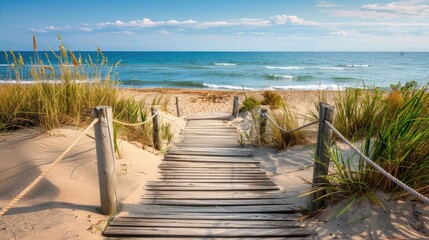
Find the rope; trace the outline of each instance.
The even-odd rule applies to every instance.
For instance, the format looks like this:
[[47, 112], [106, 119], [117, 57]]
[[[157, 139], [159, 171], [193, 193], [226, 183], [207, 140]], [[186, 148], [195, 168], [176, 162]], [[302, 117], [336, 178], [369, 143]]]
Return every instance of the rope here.
[[338, 130], [327, 121], [323, 122], [332, 129], [336, 134], [341, 139], [348, 145], [360, 156], [369, 164], [389, 179], [394, 182], [412, 195], [417, 198], [423, 201], [424, 203], [429, 204], [429, 198], [426, 197], [399, 180], [390, 174], [370, 159], [366, 156], [343, 136]]
[[115, 119], [111, 120], [115, 123], [121, 124], [127, 126], [138, 126], [142, 125], [146, 123], [152, 119], [156, 116], [159, 115], [159, 112], [158, 112], [152, 116], [145, 121], [144, 122], [136, 123], [129, 123], [123, 122]]
[[67, 149], [53, 162], [51, 164], [47, 169], [34, 180], [20, 193], [3, 208], [0, 212], [0, 216], [4, 215], [4, 214], [18, 202], [30, 191], [52, 170], [54, 166], [56, 166], [65, 156], [78, 142], [99, 120], [100, 119], [96, 118], [92, 122], [84, 131]]
[[302, 129], [306, 127], [310, 126], [319, 122], [318, 120], [308, 123], [294, 129], [288, 130], [286, 130], [278, 125], [268, 114], [263, 113], [263, 117], [265, 115], [269, 121], [273, 124], [283, 132], [286, 134], [292, 132]]

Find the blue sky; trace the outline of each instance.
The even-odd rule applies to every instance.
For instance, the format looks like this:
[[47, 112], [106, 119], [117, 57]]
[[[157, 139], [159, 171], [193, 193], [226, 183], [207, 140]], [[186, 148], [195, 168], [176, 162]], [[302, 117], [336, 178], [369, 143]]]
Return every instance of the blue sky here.
[[65, 42], [75, 50], [94, 50], [98, 47], [104, 50], [172, 51], [429, 51], [429, 0], [385, 1], [348, 1], [344, 0], [320, 1], [252, 0], [188, 0], [84, 1], [80, 0], [68, 1], [47, 1], [0, 0], [0, 50], [32, 50], [32, 34], [36, 33], [41, 51], [49, 45], [54, 47], [58, 45], [57, 34], [61, 34]]

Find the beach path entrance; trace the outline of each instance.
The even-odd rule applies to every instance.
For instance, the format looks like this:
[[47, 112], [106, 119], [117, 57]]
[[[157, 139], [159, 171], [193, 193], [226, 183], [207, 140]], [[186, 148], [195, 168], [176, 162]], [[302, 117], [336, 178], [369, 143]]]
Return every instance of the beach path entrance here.
[[219, 114], [207, 114], [188, 117], [187, 125], [181, 134], [184, 138], [183, 142], [173, 145], [159, 167], [161, 177], [156, 181], [147, 182], [145, 187], [146, 192], [142, 199], [141, 204], [128, 207], [112, 219], [104, 233], [105, 237], [131, 237], [157, 239], [246, 239], [251, 238], [290, 239], [313, 239], [315, 235], [314, 231], [308, 230], [297, 221], [301, 216], [293, 205], [289, 203], [283, 190], [274, 183], [259, 166], [260, 162], [250, 159], [253, 153], [251, 148], [242, 148], [237, 142], [238, 133], [236, 127], [226, 126], [222, 119], [230, 116]]

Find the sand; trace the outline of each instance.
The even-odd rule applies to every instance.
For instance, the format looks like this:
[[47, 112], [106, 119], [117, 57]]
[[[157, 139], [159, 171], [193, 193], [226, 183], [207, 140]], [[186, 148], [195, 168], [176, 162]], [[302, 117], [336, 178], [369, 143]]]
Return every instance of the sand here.
[[[95, 154], [95, 144], [92, 138], [85, 136], [66, 158], [32, 191], [20, 202], [4, 216], [0, 217], [0, 239], [7, 239], [56, 239], [103, 239], [99, 232], [105, 225], [108, 217], [101, 215]], [[342, 210], [343, 202], [332, 206], [314, 218], [307, 219], [303, 223], [317, 230], [321, 239], [420, 239], [429, 238], [429, 207], [409, 201], [387, 201], [387, 196], [380, 194], [385, 210], [379, 206], [363, 201], [355, 205], [340, 216], [334, 217]], [[47, 133], [36, 129], [27, 129], [0, 135], [0, 207], [2, 207], [45, 169], [83, 130], [67, 126]], [[123, 89], [121, 95], [145, 100], [148, 105], [156, 98], [162, 97], [170, 100], [167, 105], [167, 113], [163, 113], [163, 121], [172, 122], [176, 142], [180, 141], [179, 131], [185, 126], [184, 116], [198, 112], [231, 112], [233, 96], [239, 95], [241, 101], [248, 92], [163, 89]], [[259, 148], [256, 152], [254, 158], [262, 162], [262, 166], [278, 185], [286, 191], [291, 201], [305, 208], [306, 198], [301, 196], [303, 192], [311, 188], [310, 182], [313, 174], [313, 162], [312, 157], [314, 144], [308, 146], [297, 146], [279, 153], [267, 148]], [[122, 158], [117, 160], [116, 169], [118, 177], [118, 192], [119, 200], [122, 205], [137, 203], [144, 192], [145, 181], [157, 179], [157, 167], [162, 158], [162, 153], [147, 149], [142, 149], [138, 144], [121, 141]], [[287, 102], [300, 116], [307, 115], [314, 107], [320, 93], [313, 91], [281, 91]], [[251, 122], [249, 116], [244, 116], [225, 124], [238, 126], [241, 131], [250, 130]], [[175, 97], [179, 98], [181, 117], [176, 117]], [[332, 92], [326, 92], [328, 101], [332, 101]], [[259, 97], [263, 92], [252, 92]], [[308, 131], [315, 132], [315, 127]]]

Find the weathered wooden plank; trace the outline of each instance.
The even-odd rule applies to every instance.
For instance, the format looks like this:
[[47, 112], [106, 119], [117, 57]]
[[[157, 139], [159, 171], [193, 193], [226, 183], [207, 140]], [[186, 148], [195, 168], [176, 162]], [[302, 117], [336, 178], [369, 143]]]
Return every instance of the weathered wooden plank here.
[[162, 176], [164, 177], [160, 177], [159, 180], [171, 180], [175, 179], [186, 180], [231, 180], [269, 180], [271, 179], [266, 176], [264, 178], [263, 176], [259, 177], [252, 176], [248, 177], [250, 176]]
[[185, 126], [187, 127], [182, 130], [200, 130], [215, 129], [213, 130], [220, 129], [237, 130], [237, 127], [232, 126], [228, 126], [221, 124], [219, 125], [210, 125], [209, 124], [210, 128], [207, 127], [207, 125], [203, 126]]
[[182, 170], [186, 171], [187, 170], [196, 171], [203, 170], [201, 171], [216, 170], [223, 170], [223, 169], [231, 171], [250, 170], [260, 170], [260, 168], [255, 165], [253, 166], [242, 166], [244, 167], [236, 166], [238, 167], [224, 166], [221, 165], [217, 166], [214, 165], [210, 166], [203, 166], [183, 165], [175, 165], [161, 164], [159, 167], [160, 170], [165, 170], [163, 171], [172, 170]]
[[211, 185], [207, 185], [205, 186], [147, 186], [144, 188], [148, 190], [165, 191], [198, 191], [202, 192], [207, 191], [260, 191], [275, 190], [279, 190], [279, 187], [275, 186], [262, 186], [258, 185], [248, 186], [244, 185], [240, 186], [232, 185], [219, 186]]
[[214, 157], [216, 156], [209, 156], [177, 155], [169, 155], [164, 158], [164, 161], [186, 162], [192, 162], [213, 163], [228, 163], [241, 164], [239, 163], [248, 164], [255, 164], [260, 163], [260, 162], [246, 158], [244, 158], [239, 156], [235, 157], [220, 156]]
[[170, 148], [170, 152], [171, 150], [184, 151], [196, 151], [201, 152], [210, 151], [214, 151], [233, 152], [254, 152], [250, 149], [240, 148], [230, 148], [232, 147], [218, 148], [207, 147], [205, 148], [201, 147], [197, 148], [185, 147], [174, 146]]
[[215, 167], [222, 168], [234, 169], [247, 168], [253, 168], [260, 169], [259, 164], [259, 162], [245, 163], [222, 163], [214, 162], [208, 163], [194, 162], [190, 162], [176, 161], [172, 160], [170, 161], [165, 161], [160, 164], [159, 167], [166, 168], [170, 167], [175, 168], [211, 168]]
[[179, 219], [202, 220], [235, 220], [250, 221], [259, 220], [282, 221], [288, 220], [291, 221], [297, 221], [302, 218], [301, 215], [294, 213], [239, 213], [232, 214], [224, 213], [206, 213], [203, 215], [200, 213], [177, 213], [171, 212], [169, 213], [161, 212], [159, 213], [130, 213], [126, 216], [121, 216], [121, 218], [140, 219]]
[[261, 171], [255, 170], [242, 170], [214, 169], [207, 169], [189, 170], [177, 169], [179, 170], [171, 169], [165, 170], [161, 169], [159, 172], [162, 174], [188, 174], [186, 175], [193, 174], [203, 174], [207, 175], [218, 174], [230, 174], [228, 175], [235, 174], [262, 174], [266, 175], [266, 173]]
[[253, 155], [253, 153], [251, 152], [246, 151], [238, 152], [223, 152], [214, 150], [210, 151], [205, 151], [191, 150], [187, 151], [179, 150], [170, 150], [170, 155], [187, 155], [206, 156], [225, 156], [232, 157], [236, 156], [243, 157], [249, 157]]
[[203, 180], [193, 179], [183, 180], [179, 179], [167, 180], [169, 179], [165, 179], [161, 181], [151, 182], [147, 182], [146, 186], [147, 185], [166, 184], [188, 183], [190, 184], [195, 183], [241, 183], [245, 184], [247, 183], [258, 184], [265, 185], [263, 184], [269, 185], [274, 184], [272, 180], [239, 180], [231, 179], [233, 180], [227, 179], [229, 180], [209, 179]]
[[200, 120], [198, 121], [205, 120], [226, 120], [230, 118], [231, 118], [231, 114], [220, 114], [214, 115], [210, 114], [212, 115], [207, 115], [193, 116], [189, 116], [185, 118], [186, 120], [191, 121]]
[[187, 142], [175, 144], [175, 146], [180, 147], [202, 148], [208, 148], [206, 147], [215, 148], [228, 148], [226, 147], [233, 148], [244, 149], [242, 146], [235, 141], [235, 142], [231, 140], [230, 142], [226, 143], [222, 141], [222, 142], [215, 143], [217, 142], [203, 143], [199, 142], [189, 143], [185, 143]]
[[[156, 181], [147, 183], [146, 186], [169, 186], [167, 185], [176, 186], [229, 186], [233, 187], [248, 186], [257, 185], [259, 182], [259, 185], [275, 185], [274, 182], [268, 180], [250, 181], [243, 181], [247, 183], [241, 183], [236, 181], [234, 182], [223, 182], [225, 183], [219, 182], [203, 182], [199, 183], [195, 181], [191, 180], [179, 182], [172, 180], [163, 180], [161, 181]], [[217, 180], [218, 179], [213, 179], [213, 181]]]
[[186, 137], [214, 137], [218, 136], [229, 137], [237, 137], [237, 133], [231, 132], [207, 132], [203, 133], [195, 132], [185, 132], [181, 134]]
[[283, 199], [286, 197], [284, 194], [277, 192], [273, 192], [269, 193], [265, 192], [220, 192], [219, 191], [213, 192], [205, 192], [204, 194], [192, 192], [185, 192], [187, 191], [182, 192], [172, 191], [173, 192], [163, 191], [159, 192], [153, 191], [149, 191], [141, 198], [145, 199], [147, 198], [156, 199], [181, 199], [198, 200], [202, 199], [211, 200], [219, 200], [250, 199]]
[[142, 203], [153, 205], [164, 205], [187, 206], [246, 206], [265, 205], [269, 204], [270, 205], [280, 205], [291, 204], [287, 199], [238, 199], [230, 200], [232, 199], [224, 200], [209, 200], [205, 199], [201, 200], [174, 199], [173, 199], [147, 199]]
[[112, 226], [105, 230], [104, 234], [108, 236], [135, 236], [142, 237], [146, 236], [175, 237], [242, 237], [305, 237], [316, 234], [314, 232], [303, 229], [291, 228], [278, 228], [274, 229], [254, 228], [247, 229], [233, 228], [224, 229], [208, 228], [168, 228], [146, 227], [120, 227]]
[[[246, 237], [212, 237], [208, 238], [203, 236], [204, 237], [180, 237], [180, 240], [231, 240], [253, 240], [260, 239], [262, 238]], [[315, 240], [319, 239], [314, 236], [311, 236], [307, 237], [288, 237], [287, 240]], [[146, 240], [171, 240], [174, 238], [168, 237], [147, 237], [147, 236], [143, 238]], [[270, 237], [269, 240], [283, 240], [286, 238], [282, 237]], [[121, 240], [124, 238], [120, 237], [110, 237], [107, 239], [112, 240]], [[136, 239], [142, 239], [140, 238], [133, 238]], [[263, 238], [266, 239], [268, 238]]]
[[207, 172], [202, 171], [190, 172], [185, 172], [179, 171], [181, 172], [167, 171], [162, 171], [159, 173], [163, 176], [247, 176], [251, 177], [255, 176], [258, 177], [262, 176], [266, 176], [266, 172], [249, 172], [251, 173], [245, 172], [236, 171], [226, 172], [227, 171], [219, 172], [215, 171], [215, 172]]
[[244, 206], [177, 206], [151, 205], [149, 208], [139, 209], [139, 213], [175, 213], [227, 213], [231, 214], [238, 213], [291, 213], [296, 212], [296, 209], [293, 209], [294, 206], [290, 205], [266, 205]]
[[168, 155], [186, 155], [207, 156], [218, 156], [237, 157], [235, 156], [242, 157], [249, 157], [253, 155], [253, 152], [249, 150], [231, 148], [229, 149], [205, 148], [171, 148], [168, 153]]
[[213, 174], [209, 175], [201, 174], [193, 174], [191, 175], [183, 174], [165, 173], [167, 174], [163, 174], [157, 179], [160, 181], [178, 179], [182, 180], [186, 179], [190, 179], [209, 180], [214, 180], [218, 179], [227, 180], [229, 179], [234, 180], [269, 180], [271, 179], [267, 176], [263, 174]]
[[287, 228], [298, 228], [305, 226], [294, 221], [275, 221], [261, 220], [249, 221], [231, 220], [227, 221], [215, 220], [201, 220], [197, 221], [188, 219], [142, 219], [118, 218], [114, 218], [109, 225], [116, 226], [139, 227], [156, 227], [167, 228], [171, 227], [202, 228], [257, 228], [261, 229], [280, 228], [278, 227]]
[[238, 132], [236, 128], [230, 128], [212, 127], [208, 127], [210, 128], [204, 127], [206, 128], [186, 128], [181, 130], [181, 133], [186, 133], [190, 132], [195, 133], [211, 133], [215, 132], [228, 133], [232, 133], [237, 134]]

